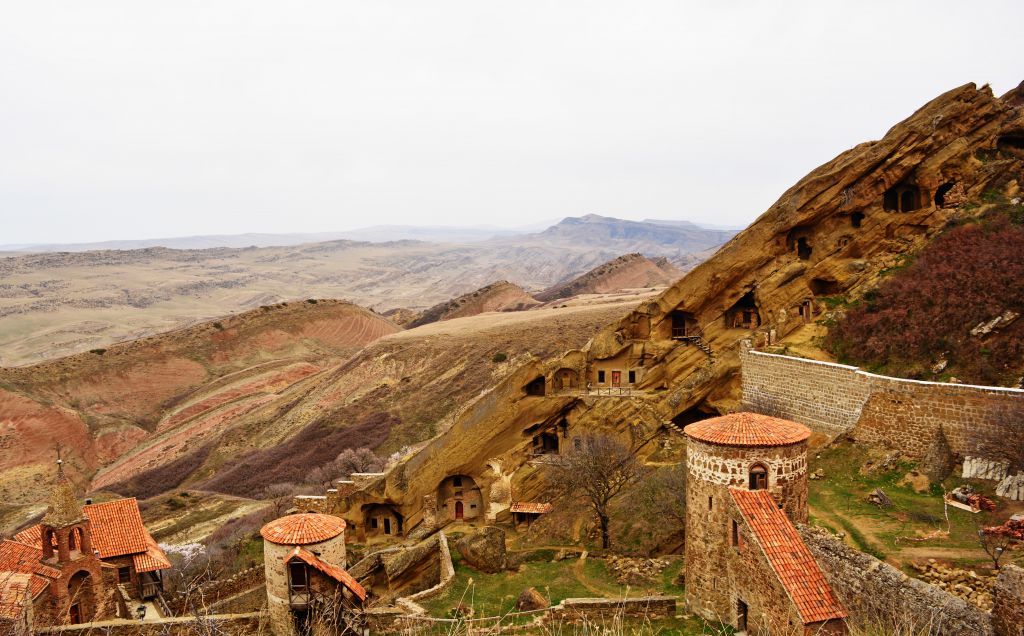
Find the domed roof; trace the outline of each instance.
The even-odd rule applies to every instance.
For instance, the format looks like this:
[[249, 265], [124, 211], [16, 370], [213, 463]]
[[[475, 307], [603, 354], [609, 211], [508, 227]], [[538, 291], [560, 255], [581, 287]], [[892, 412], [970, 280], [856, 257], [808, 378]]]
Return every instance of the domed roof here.
[[313, 513], [303, 513], [281, 517], [266, 524], [260, 532], [264, 539], [272, 543], [283, 545], [303, 545], [317, 543], [336, 537], [344, 531], [346, 525], [343, 519], [329, 515]]
[[685, 427], [684, 432], [688, 437], [711, 444], [748, 447], [765, 447], [790, 445], [806, 440], [810, 435], [810, 429], [799, 423], [755, 413], [740, 412], [696, 422]]

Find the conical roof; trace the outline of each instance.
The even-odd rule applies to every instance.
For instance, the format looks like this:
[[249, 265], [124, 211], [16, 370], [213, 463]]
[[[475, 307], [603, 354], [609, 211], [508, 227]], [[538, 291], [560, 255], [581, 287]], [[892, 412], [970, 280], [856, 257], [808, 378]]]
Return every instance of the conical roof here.
[[287, 545], [303, 545], [322, 542], [335, 537], [344, 531], [346, 525], [344, 520], [335, 516], [315, 513], [302, 513], [285, 516], [270, 522], [261, 528], [261, 534], [266, 540], [276, 544]]
[[760, 414], [747, 412], [739, 412], [700, 421], [685, 427], [684, 432], [690, 438], [713, 444], [749, 447], [766, 447], [791, 445], [808, 439], [811, 432], [806, 426], [795, 422]]
[[50, 498], [49, 506], [42, 521], [43, 525], [58, 528], [64, 527], [85, 520], [85, 515], [76, 495], [74, 486], [65, 474], [62, 461], [58, 459], [58, 474]]

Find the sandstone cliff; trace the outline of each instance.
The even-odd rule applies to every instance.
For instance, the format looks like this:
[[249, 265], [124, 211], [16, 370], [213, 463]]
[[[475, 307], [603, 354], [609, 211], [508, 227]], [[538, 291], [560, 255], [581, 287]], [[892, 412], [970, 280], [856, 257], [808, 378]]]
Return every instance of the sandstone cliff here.
[[[854, 298], [875, 287], [883, 273], [920, 249], [949, 224], [986, 213], [985, 192], [1015, 195], [1024, 181], [1024, 161], [1013, 153], [995, 151], [1014, 146], [1024, 130], [1023, 86], [999, 99], [987, 88], [968, 84], [939, 96], [887, 132], [881, 140], [858, 145], [806, 175], [749, 227], [670, 288], [599, 332], [585, 348], [556, 358], [538, 359], [519, 369], [462, 413], [451, 428], [375, 482], [351, 494], [322, 503], [358, 523], [362, 506], [370, 502], [395, 505], [412, 525], [437, 515], [433, 498], [441, 480], [450, 475], [470, 475], [478, 482], [491, 515], [507, 509], [510, 499], [529, 501], [539, 494], [539, 464], [533, 461], [531, 439], [542, 431], [560, 431], [566, 445], [583, 430], [612, 429], [651, 455], [673, 434], [666, 421], [682, 425], [706, 414], [727, 411], [738, 406], [739, 345], [748, 340], [761, 347], [783, 343], [820, 319], [828, 309], [822, 298], [842, 293]], [[631, 390], [599, 394], [581, 388], [599, 384], [617, 381]]]

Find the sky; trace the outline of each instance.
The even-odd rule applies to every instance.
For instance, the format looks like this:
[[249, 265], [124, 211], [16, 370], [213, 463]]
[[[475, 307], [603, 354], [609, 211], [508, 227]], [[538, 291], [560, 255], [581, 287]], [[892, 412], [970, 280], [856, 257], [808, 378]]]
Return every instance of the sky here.
[[1024, 2], [947, 1], [625, 2], [351, 1], [114, 1], [66, 2], [0, 0], [0, 244], [71, 242], [253, 232], [328, 232], [382, 224], [519, 226], [592, 213], [629, 219], [662, 218], [737, 227], [747, 225], [808, 171], [859, 142], [875, 139], [936, 95], [971, 81], [1003, 94], [1024, 80], [1019, 32]]

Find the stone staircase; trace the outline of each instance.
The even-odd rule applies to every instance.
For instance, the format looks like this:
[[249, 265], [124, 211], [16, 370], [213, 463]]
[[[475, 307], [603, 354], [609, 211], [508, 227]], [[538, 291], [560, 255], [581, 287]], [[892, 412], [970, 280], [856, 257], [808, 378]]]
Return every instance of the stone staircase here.
[[682, 342], [692, 344], [702, 351], [713, 364], [715, 358], [714, 353], [709, 343], [703, 339], [702, 335], [695, 335], [693, 336], [686, 336], [678, 339]]

